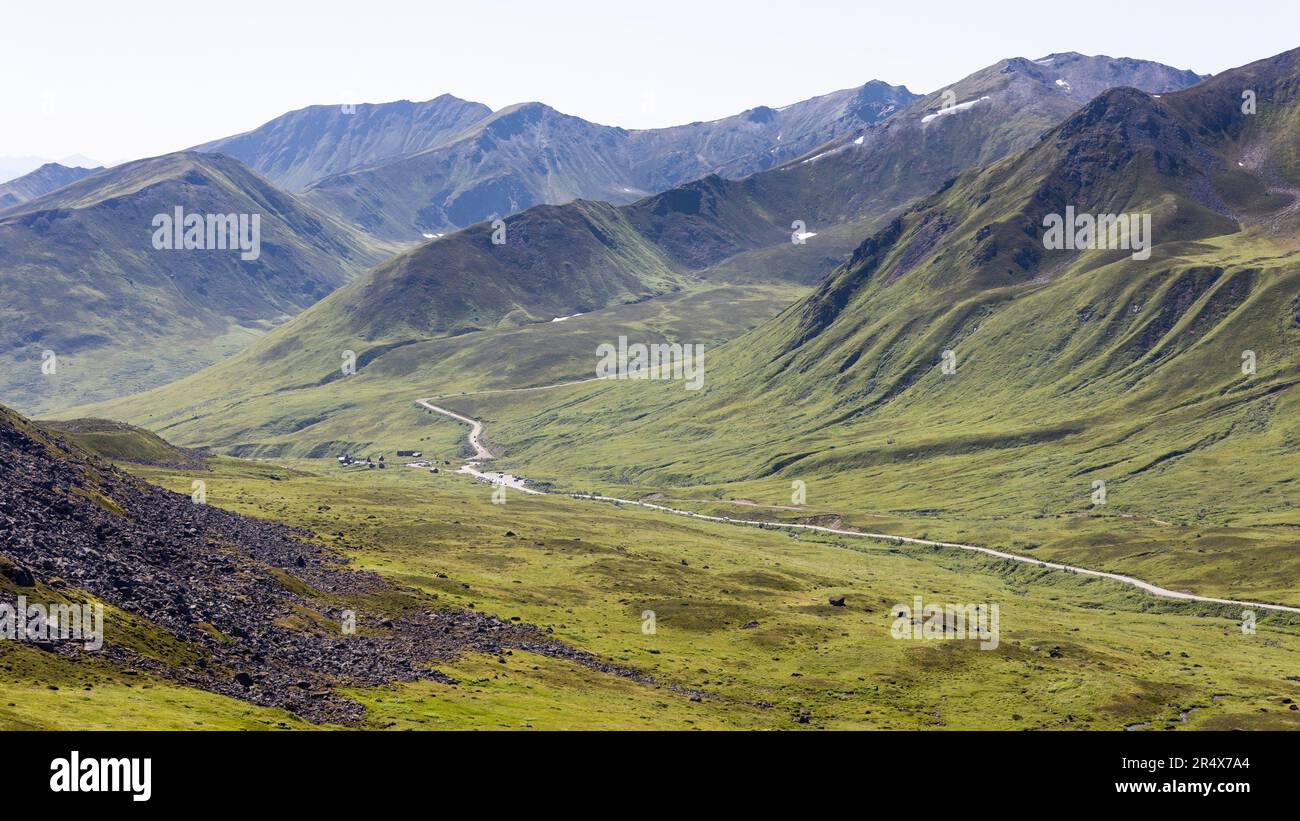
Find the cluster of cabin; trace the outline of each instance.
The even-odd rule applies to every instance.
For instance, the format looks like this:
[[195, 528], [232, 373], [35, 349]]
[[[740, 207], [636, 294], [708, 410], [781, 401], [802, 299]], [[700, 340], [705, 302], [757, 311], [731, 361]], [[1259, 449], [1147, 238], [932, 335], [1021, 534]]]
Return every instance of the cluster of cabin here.
[[385, 457], [380, 455], [377, 464], [370, 456], [366, 456], [364, 462], [360, 462], [358, 458], [346, 453], [336, 458], [340, 466], [363, 466], [368, 469], [373, 469], [377, 468], [382, 469], [386, 469]]
[[[363, 466], [367, 469], [386, 469], [385, 456], [380, 455], [377, 462], [367, 455], [362, 462], [361, 458], [348, 453], [337, 456], [337, 463], [342, 467]], [[417, 450], [398, 450], [396, 456], [403, 458], [411, 458], [419, 461], [407, 462], [406, 467], [427, 468], [430, 473], [437, 474], [441, 472], [437, 460], [421, 460], [422, 452]], [[450, 465], [449, 461], [443, 460], [442, 465]]]

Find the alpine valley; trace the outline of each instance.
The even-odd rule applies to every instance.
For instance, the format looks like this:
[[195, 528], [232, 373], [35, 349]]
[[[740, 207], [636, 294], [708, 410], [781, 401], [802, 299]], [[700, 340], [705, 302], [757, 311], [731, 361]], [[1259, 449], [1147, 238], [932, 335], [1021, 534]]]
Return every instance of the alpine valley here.
[[[597, 124], [534, 101], [493, 108], [446, 94], [425, 102], [317, 104], [175, 153], [94, 169], [47, 164], [0, 187], [0, 599], [102, 607], [102, 649], [48, 630], [34, 641], [0, 641], [0, 729], [1300, 729], [1300, 211], [1300, 48], [1210, 76], [1145, 60], [1065, 53], [1004, 59], [923, 95], [883, 80], [706, 122], [640, 130]], [[972, 617], [953, 635], [944, 608]]]

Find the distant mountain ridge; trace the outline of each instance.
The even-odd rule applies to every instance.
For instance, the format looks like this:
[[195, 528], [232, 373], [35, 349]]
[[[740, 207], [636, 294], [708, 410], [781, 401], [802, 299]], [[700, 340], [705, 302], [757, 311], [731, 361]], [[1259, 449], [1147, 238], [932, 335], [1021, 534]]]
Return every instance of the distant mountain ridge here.
[[[404, 102], [353, 106], [315, 106], [280, 117], [248, 133], [200, 145], [197, 150], [230, 153], [282, 186], [302, 192], [308, 201], [390, 241], [413, 241], [544, 204], [563, 204], [580, 198], [623, 204], [711, 174], [734, 180], [782, 164], [838, 137], [855, 136], [920, 99], [905, 88], [874, 80], [860, 87], [834, 92], [778, 108], [762, 106], [718, 120], [657, 129], [633, 130], [596, 124], [536, 102], [516, 104], [496, 111], [446, 95], [425, 103]], [[1036, 76], [1067, 107], [1076, 107], [1112, 85], [1131, 85], [1155, 92], [1175, 90], [1203, 79], [1196, 73], [1129, 58], [1090, 57], [1071, 52], [1003, 61], [998, 68]], [[994, 143], [986, 153], [998, 157], [1008, 148]], [[1043, 129], [1060, 120], [1059, 112]]]
[[535, 102], [513, 105], [496, 111], [446, 95], [425, 103], [358, 104], [350, 115], [340, 106], [315, 106], [280, 117], [251, 132], [201, 145], [195, 150], [230, 154], [324, 209], [343, 216], [379, 236], [399, 241], [418, 240], [423, 233], [443, 233], [494, 216], [505, 216], [538, 204], [561, 204], [580, 198], [623, 204], [714, 172], [734, 178], [775, 166], [834, 137], [877, 122], [917, 98], [905, 88], [873, 80], [862, 87], [834, 92], [776, 109], [762, 106], [728, 118], [660, 129], [632, 130], [592, 123]]
[[0, 211], [42, 196], [64, 186], [102, 170], [102, 167], [92, 168], [70, 167], [55, 163], [47, 163], [39, 168], [6, 183], [0, 184]]
[[[953, 85], [956, 99], [985, 99], [977, 108], [928, 122], [944, 95], [940, 93], [916, 100], [877, 123], [861, 126], [780, 166], [735, 181], [711, 174], [615, 209], [600, 208], [605, 217], [622, 226], [617, 232], [588, 218], [597, 204], [580, 201], [564, 206], [529, 210], [505, 221], [513, 239], [482, 267], [449, 266], [443, 261], [467, 244], [485, 242], [489, 232], [484, 224], [430, 243], [383, 268], [422, 280], [453, 267], [526, 283], [530, 276], [516, 264], [532, 269], [565, 267], [577, 274], [636, 257], [650, 248], [659, 262], [642, 270], [662, 268], [693, 276], [747, 279], [735, 269], [714, 270], [729, 259], [766, 248], [775, 250], [763, 260], [769, 277], [813, 281], [833, 265], [834, 254], [849, 252], [873, 226], [908, 202], [928, 194], [963, 171], [1027, 147], [1085, 103], [1054, 82], [1064, 77], [1080, 88], [1099, 87], [1112, 76], [1148, 83], [1156, 93], [1199, 80], [1199, 75], [1143, 61], [1064, 55], [1050, 69], [1023, 59], [1004, 60]], [[542, 105], [515, 109], [476, 131], [493, 139], [512, 134], [551, 113]], [[376, 320], [402, 310], [393, 294], [351, 314]], [[792, 225], [797, 219], [818, 236], [802, 246], [791, 243]], [[590, 310], [591, 305], [572, 302], [545, 307], [545, 314]], [[427, 333], [446, 326], [417, 321], [405, 324], [406, 332]], [[481, 314], [476, 327], [489, 327], [508, 310], [492, 315]], [[402, 169], [423, 157], [395, 162], [375, 171]], [[567, 253], [571, 249], [596, 248], [593, 256]], [[306, 193], [307, 201], [318, 202], [319, 185]], [[525, 245], [522, 256], [511, 250], [517, 242]], [[527, 225], [526, 231], [513, 232], [516, 221]], [[845, 97], [823, 105], [845, 106]], [[371, 299], [381, 292], [367, 288]], [[624, 247], [614, 237], [630, 241]]]
[[120, 160], [116, 163], [106, 163], [91, 159], [83, 155], [74, 153], [60, 158], [52, 157], [22, 156], [0, 156], [0, 183], [6, 183], [31, 173], [43, 166], [51, 163], [68, 167], [80, 167], [84, 168], [107, 167], [116, 164], [120, 164]]
[[193, 151], [231, 155], [280, 186], [298, 192], [316, 180], [349, 169], [420, 151], [446, 140], [493, 113], [488, 106], [445, 95], [423, 102], [402, 101], [380, 104], [314, 105], [285, 114], [251, 131], [202, 144]]

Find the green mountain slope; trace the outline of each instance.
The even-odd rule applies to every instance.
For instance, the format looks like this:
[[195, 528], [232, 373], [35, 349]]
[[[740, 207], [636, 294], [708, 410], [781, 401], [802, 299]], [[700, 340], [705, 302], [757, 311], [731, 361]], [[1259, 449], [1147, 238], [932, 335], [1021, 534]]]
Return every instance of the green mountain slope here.
[[[0, 393], [19, 408], [39, 410], [105, 398], [157, 386], [216, 361], [322, 297], [392, 250], [313, 210], [228, 158], [190, 152], [129, 163], [85, 178], [4, 212], [0, 225]], [[187, 214], [260, 215], [260, 257], [246, 260], [240, 250], [156, 250], [154, 217], [174, 214], [177, 207]], [[48, 350], [54, 352], [53, 368], [41, 369]]]
[[[611, 381], [521, 402], [469, 401], [456, 409], [498, 420], [493, 436], [531, 476], [579, 485], [615, 481], [649, 486], [723, 485], [750, 498], [788, 498], [792, 480], [818, 487], [819, 506], [843, 513], [884, 510], [923, 518], [922, 528], [1005, 527], [1004, 519], [1075, 560], [1138, 572], [1190, 588], [1246, 580], [1264, 590], [1292, 590], [1300, 571], [1293, 531], [1300, 515], [1286, 488], [1300, 478], [1300, 230], [1295, 153], [1300, 52], [1290, 52], [1217, 77], [1185, 91], [1158, 96], [1121, 88], [1102, 95], [1026, 151], [965, 175], [877, 232], [811, 294], [759, 328], [710, 354], [705, 390], [693, 394], [672, 383]], [[1150, 213], [1155, 242], [1148, 260], [1124, 250], [1050, 250], [1043, 245], [1044, 219], [1070, 206], [1084, 213]], [[1147, 517], [1180, 526], [1151, 551], [1077, 527]], [[1199, 523], [1270, 528], [1250, 552], [1234, 551], [1230, 540], [1197, 542]], [[1244, 90], [1257, 94], [1258, 114], [1242, 113]], [[945, 350], [953, 352], [955, 372], [944, 373]], [[1104, 504], [1095, 498], [1097, 481], [1107, 483]]]

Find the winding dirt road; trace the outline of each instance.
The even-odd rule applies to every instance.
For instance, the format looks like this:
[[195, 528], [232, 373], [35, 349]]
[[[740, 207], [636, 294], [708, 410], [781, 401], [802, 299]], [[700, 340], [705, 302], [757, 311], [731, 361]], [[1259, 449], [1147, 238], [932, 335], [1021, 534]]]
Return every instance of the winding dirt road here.
[[481, 442], [483, 426], [480, 421], [462, 415], [450, 410], [434, 405], [427, 399], [416, 400], [416, 404], [427, 409], [447, 416], [470, 425], [469, 442], [475, 453], [471, 461], [482, 461], [495, 458], [491, 453]]
[[[1138, 588], [1152, 595], [1165, 598], [1237, 606], [1247, 608], [1300, 614], [1300, 607], [1204, 596], [1166, 589], [1135, 577], [1042, 560], [974, 545], [936, 541], [902, 536], [832, 528], [823, 526], [793, 523], [781, 523], [706, 515], [653, 503], [592, 494], [555, 494], [572, 498], [631, 505], [706, 521], [776, 529], [811, 531], [851, 537], [890, 541], [907, 544], [965, 550], [1003, 559], [1055, 570], [1102, 578]], [[546, 495], [541, 491], [524, 487], [525, 480], [521, 477], [483, 473], [473, 468], [471, 464], [495, 458], [480, 441], [484, 430], [482, 422], [431, 403], [432, 398], [416, 400], [417, 405], [470, 425], [469, 442], [475, 453], [471, 463], [462, 467], [460, 471], [497, 484], [504, 484], [533, 495]], [[536, 388], [484, 391], [480, 393], [538, 390], [597, 380], [581, 380]]]
[[457, 471], [486, 482], [512, 488], [530, 495], [544, 495], [542, 491], [527, 487], [525, 478], [501, 472], [480, 471], [475, 465], [493, 459], [493, 455], [482, 443], [483, 424], [479, 421], [433, 404], [428, 400], [421, 399], [415, 403], [421, 407], [442, 414], [472, 426], [468, 438], [475, 455]]

